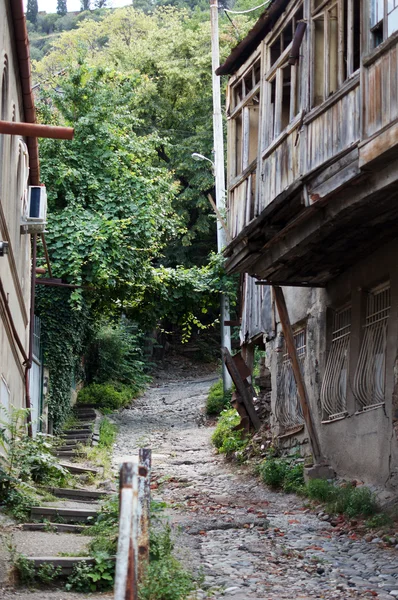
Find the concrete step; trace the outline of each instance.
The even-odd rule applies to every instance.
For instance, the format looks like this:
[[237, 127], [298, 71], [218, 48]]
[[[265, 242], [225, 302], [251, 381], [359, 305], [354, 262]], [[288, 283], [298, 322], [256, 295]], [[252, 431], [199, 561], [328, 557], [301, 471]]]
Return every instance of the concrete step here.
[[61, 439], [64, 440], [87, 440], [92, 438], [92, 433], [89, 434], [85, 433], [77, 433], [73, 434], [67, 434], [62, 436]]
[[91, 473], [95, 475], [99, 473], [99, 470], [94, 468], [87, 467], [83, 467], [78, 465], [73, 465], [65, 463], [60, 463], [63, 467], [73, 474], [86, 474]]
[[76, 443], [60, 446], [55, 449], [56, 452], [69, 451], [77, 449], [80, 444]]
[[67, 450], [56, 450], [54, 454], [55, 454], [56, 457], [61, 458], [72, 458], [78, 455], [78, 453], [74, 448]]
[[63, 435], [65, 436], [69, 436], [77, 434], [77, 435], [81, 435], [85, 434], [89, 435], [92, 434], [92, 428], [72, 428], [74, 429], [69, 429], [65, 431], [64, 431]]
[[89, 564], [95, 564], [95, 559], [91, 557], [55, 557], [49, 556], [47, 557], [25, 557], [27, 561], [33, 565], [35, 569], [38, 569], [41, 565], [46, 564], [51, 564], [55, 567], [61, 567], [61, 574], [64, 576], [71, 574], [75, 565], [83, 562]]
[[98, 511], [85, 508], [82, 509], [72, 508], [50, 507], [46, 506], [31, 507], [31, 516], [32, 520], [46, 519], [50, 520], [60, 518], [66, 522], [85, 522], [89, 519], [93, 519], [98, 515]]
[[21, 528], [26, 531], [47, 531], [50, 527], [52, 532], [53, 531], [61, 533], [63, 532], [70, 533], [82, 533], [89, 528], [87, 525], [59, 523], [51, 523], [50, 525], [47, 523], [24, 523]]
[[46, 490], [53, 495], [60, 498], [65, 498], [77, 500], [98, 500], [108, 496], [112, 495], [112, 492], [95, 490], [81, 489], [55, 488], [50, 487]]

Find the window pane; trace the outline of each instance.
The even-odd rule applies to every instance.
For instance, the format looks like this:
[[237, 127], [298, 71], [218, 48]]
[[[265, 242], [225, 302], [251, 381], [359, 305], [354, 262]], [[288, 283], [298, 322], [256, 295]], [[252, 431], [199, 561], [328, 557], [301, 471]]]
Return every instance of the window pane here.
[[388, 16], [388, 36], [393, 35], [391, 34], [398, 30], [398, 8], [397, 6]]

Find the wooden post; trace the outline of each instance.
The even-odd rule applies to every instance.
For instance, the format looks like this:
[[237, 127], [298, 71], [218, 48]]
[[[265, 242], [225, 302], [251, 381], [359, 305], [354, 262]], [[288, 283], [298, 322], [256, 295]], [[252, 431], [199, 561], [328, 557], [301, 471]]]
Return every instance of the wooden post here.
[[[223, 348], [222, 351], [223, 360], [235, 385], [237, 391], [244, 405], [251, 422], [256, 430], [259, 430], [262, 425], [254, 407], [252, 397], [251, 388], [246, 379], [242, 378], [238, 368], [230, 354], [227, 348]], [[250, 373], [245, 364], [247, 371], [247, 377]]]
[[325, 462], [321, 452], [319, 440], [314, 426], [304, 379], [302, 375], [299, 362], [292, 329], [286, 305], [284, 294], [282, 288], [278, 286], [273, 286], [274, 295], [288, 352], [292, 363], [292, 367], [297, 387], [298, 394], [311, 444], [315, 464], [320, 464]]
[[150, 486], [151, 464], [151, 450], [147, 448], [139, 448], [138, 484], [139, 488], [138, 494], [139, 510], [139, 519], [138, 560], [138, 581], [142, 581], [149, 559], [149, 537], [150, 515]]
[[138, 530], [138, 467], [136, 463], [129, 462], [122, 464], [120, 471], [120, 499], [119, 522], [119, 530], [117, 554], [115, 579], [114, 600], [138, 600], [138, 594], [137, 586]]

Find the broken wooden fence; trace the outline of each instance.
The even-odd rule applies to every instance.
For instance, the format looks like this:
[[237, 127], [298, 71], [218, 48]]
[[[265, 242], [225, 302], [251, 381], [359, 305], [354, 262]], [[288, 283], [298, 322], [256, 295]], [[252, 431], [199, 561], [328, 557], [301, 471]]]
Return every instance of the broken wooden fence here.
[[121, 465], [120, 472], [119, 503], [119, 532], [116, 565], [114, 599], [119, 600], [138, 600], [138, 582], [143, 576], [146, 564], [149, 560], [149, 537], [151, 449], [139, 449], [138, 464], [134, 462], [126, 462]]

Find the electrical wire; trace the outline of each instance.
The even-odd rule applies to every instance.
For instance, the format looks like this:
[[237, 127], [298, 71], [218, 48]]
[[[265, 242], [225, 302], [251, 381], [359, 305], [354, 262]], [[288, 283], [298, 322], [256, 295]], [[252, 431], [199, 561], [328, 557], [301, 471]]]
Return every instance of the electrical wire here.
[[267, 1], [251, 9], [249, 9], [241, 11], [237, 11], [231, 10], [224, 8], [224, 12], [234, 14], [245, 14], [250, 13], [258, 9], [269, 5], [270, 3], [271, 5], [272, 0], [267, 0]]

